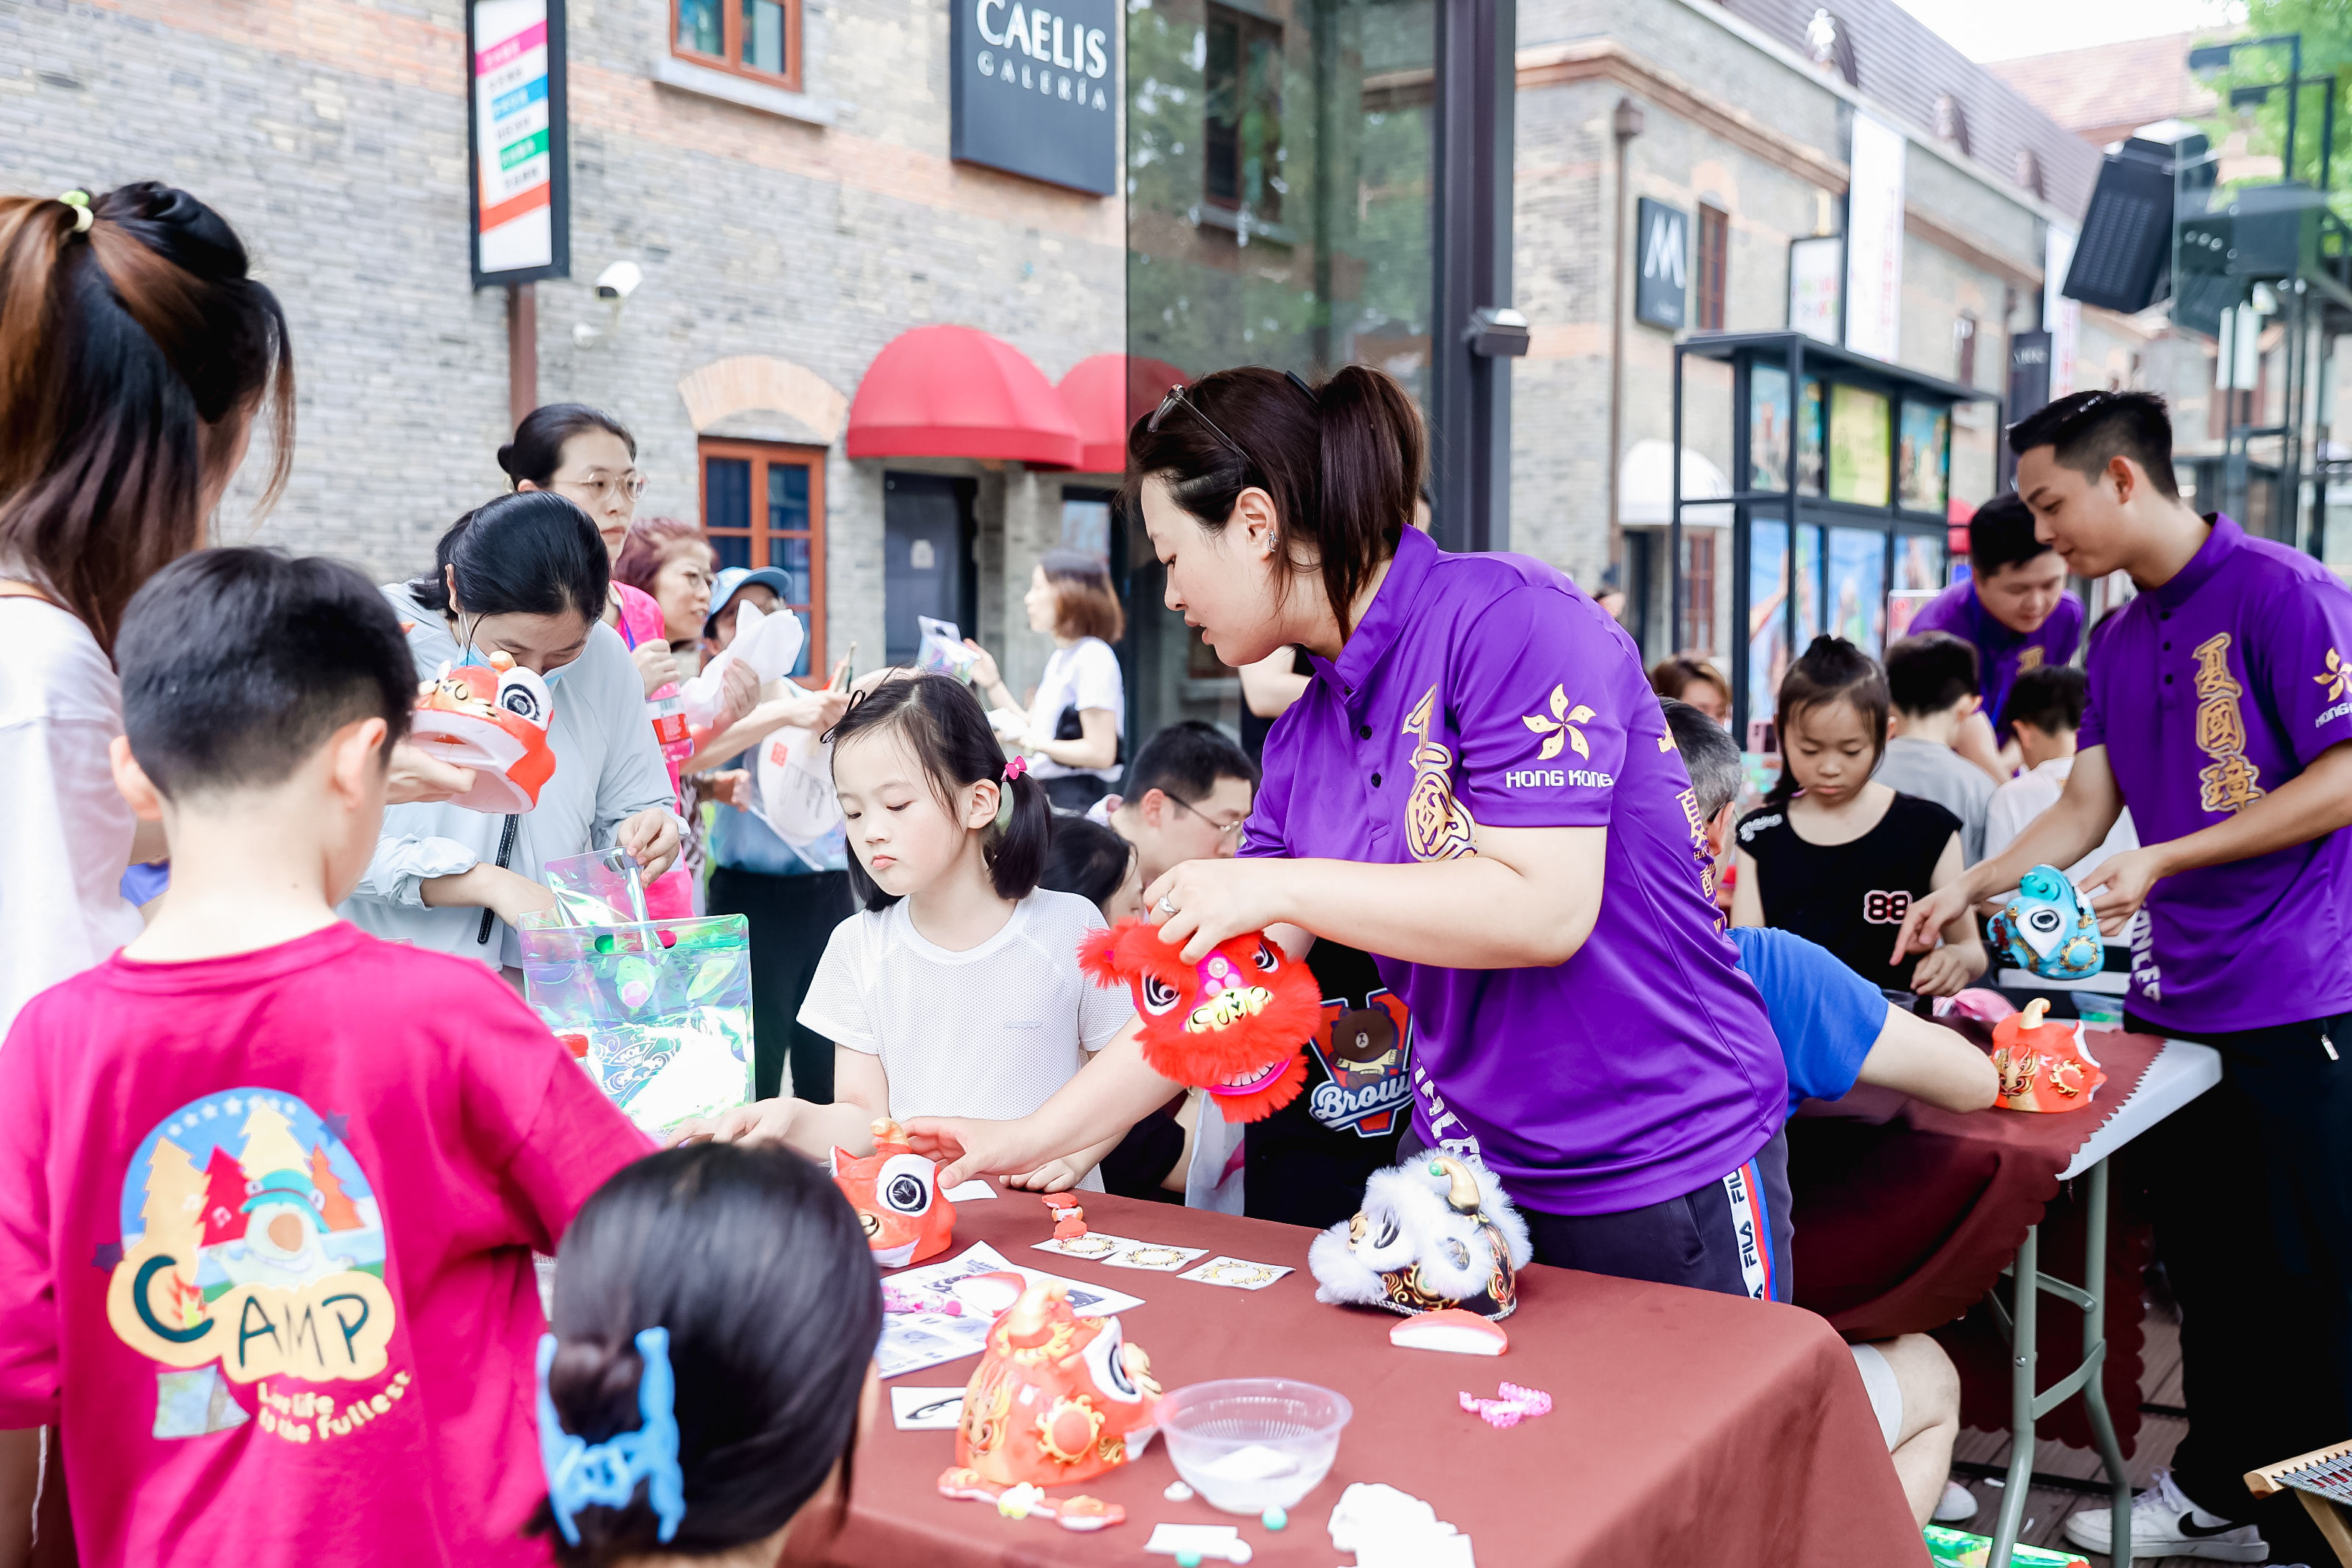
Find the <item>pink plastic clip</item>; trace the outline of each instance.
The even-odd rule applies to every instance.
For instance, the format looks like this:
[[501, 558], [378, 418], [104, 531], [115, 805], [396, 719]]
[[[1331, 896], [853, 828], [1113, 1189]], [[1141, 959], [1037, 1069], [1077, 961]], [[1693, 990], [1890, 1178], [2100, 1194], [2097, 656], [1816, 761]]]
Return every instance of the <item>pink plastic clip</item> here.
[[1462, 1409], [1478, 1416], [1490, 1426], [1499, 1430], [1516, 1426], [1523, 1420], [1549, 1414], [1552, 1408], [1552, 1396], [1542, 1391], [1505, 1382], [1498, 1385], [1498, 1398], [1475, 1397], [1465, 1391], [1459, 1394]]

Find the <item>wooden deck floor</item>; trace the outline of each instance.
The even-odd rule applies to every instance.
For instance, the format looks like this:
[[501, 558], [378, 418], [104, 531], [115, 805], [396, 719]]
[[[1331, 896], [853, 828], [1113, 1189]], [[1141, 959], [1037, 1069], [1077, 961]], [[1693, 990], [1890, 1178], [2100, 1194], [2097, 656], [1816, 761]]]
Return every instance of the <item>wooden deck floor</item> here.
[[[2183, 1405], [2178, 1317], [2168, 1304], [2150, 1303], [2144, 1320], [2142, 1402], [2179, 1408]], [[2064, 1517], [2084, 1507], [2105, 1507], [2102, 1497], [2038, 1486], [2030, 1492], [2021, 1542], [2071, 1551], [2061, 1531]], [[2143, 1411], [2139, 1440], [2128, 1468], [2135, 1489], [2147, 1485], [2154, 1469], [2167, 1467], [2188, 1426], [2184, 1418]], [[2102, 1474], [2095, 1452], [2042, 1442], [2033, 1469], [2047, 1475], [2098, 1479]], [[1966, 1429], [1955, 1446], [1955, 1460], [2006, 1465], [2011, 1455], [2008, 1433]], [[1977, 1516], [1957, 1527], [1985, 1534], [1990, 1533], [2002, 1494], [1999, 1481], [1960, 1477], [1982, 1504]], [[2212, 1568], [2200, 1559], [2136, 1559], [2135, 1568]], [[2105, 1555], [2084, 1553], [2095, 1568], [2107, 1568]]]

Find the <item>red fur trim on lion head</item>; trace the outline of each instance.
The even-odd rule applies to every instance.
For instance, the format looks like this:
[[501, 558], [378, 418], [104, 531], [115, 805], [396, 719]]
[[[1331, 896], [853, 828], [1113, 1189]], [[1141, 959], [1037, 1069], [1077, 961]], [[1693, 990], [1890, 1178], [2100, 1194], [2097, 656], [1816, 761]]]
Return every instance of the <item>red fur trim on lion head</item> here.
[[1320, 1022], [1320, 993], [1306, 963], [1289, 958], [1263, 931], [1236, 936], [1217, 946], [1197, 965], [1183, 962], [1178, 946], [1161, 941], [1156, 926], [1130, 919], [1108, 929], [1090, 931], [1079, 946], [1080, 968], [1098, 984], [1129, 986], [1141, 1018], [1141, 1045], [1146, 1062], [1164, 1078], [1207, 1090], [1229, 1123], [1259, 1120], [1297, 1097], [1307, 1075], [1302, 1046]]

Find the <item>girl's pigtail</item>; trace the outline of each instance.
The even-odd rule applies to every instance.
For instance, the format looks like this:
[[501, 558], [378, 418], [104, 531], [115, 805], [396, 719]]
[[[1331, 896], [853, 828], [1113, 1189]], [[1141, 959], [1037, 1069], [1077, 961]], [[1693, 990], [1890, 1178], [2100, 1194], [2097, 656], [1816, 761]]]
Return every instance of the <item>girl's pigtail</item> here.
[[1008, 900], [1020, 901], [1034, 890], [1045, 862], [1050, 841], [1051, 813], [1044, 784], [1028, 773], [1025, 757], [1015, 757], [1004, 766], [998, 814], [985, 852], [994, 892]]

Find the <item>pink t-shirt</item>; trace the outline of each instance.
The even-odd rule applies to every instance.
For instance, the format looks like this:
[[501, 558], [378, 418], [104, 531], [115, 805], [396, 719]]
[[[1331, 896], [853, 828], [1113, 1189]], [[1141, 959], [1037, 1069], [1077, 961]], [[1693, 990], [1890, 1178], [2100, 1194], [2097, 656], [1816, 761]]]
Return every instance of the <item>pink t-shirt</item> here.
[[650, 1148], [508, 987], [477, 964], [382, 942], [340, 924], [290, 943], [232, 957], [172, 965], [113, 958], [40, 995], [20, 1013], [0, 1055], [0, 1429], [60, 1422], [79, 1559], [87, 1564], [548, 1563], [548, 1543], [519, 1533], [544, 1491], [534, 1427], [534, 1348], [544, 1327], [532, 1267], [597, 1185]]

